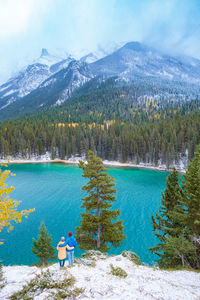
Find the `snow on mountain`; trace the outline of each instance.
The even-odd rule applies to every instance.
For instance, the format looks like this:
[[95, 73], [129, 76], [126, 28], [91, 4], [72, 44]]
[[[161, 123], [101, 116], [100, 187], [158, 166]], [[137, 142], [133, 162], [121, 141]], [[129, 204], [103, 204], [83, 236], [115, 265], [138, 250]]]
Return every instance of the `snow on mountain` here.
[[52, 75], [57, 72], [61, 69], [68, 66], [68, 65], [72, 60], [72, 56], [65, 59], [56, 56], [50, 55], [46, 49], [42, 49], [40, 57], [36, 60], [35, 60], [33, 64], [29, 65], [6, 83], [0, 86], [0, 110], [6, 107], [18, 99], [23, 97], [27, 95], [39, 87], [39, 85]]
[[126, 80], [132, 80], [135, 76], [144, 77], [152, 76], [154, 77], [173, 80], [186, 81], [197, 83], [200, 82], [200, 61], [196, 59], [190, 59], [190, 63], [188, 60], [180, 59], [171, 56], [165, 55], [154, 49], [150, 47], [144, 45], [138, 42], [129, 42], [119, 49], [111, 54], [91, 64], [92, 69], [95, 74], [107, 74], [107, 76], [118, 76]]
[[[40, 56], [34, 63], [29, 65], [15, 76], [7, 81], [6, 83], [0, 86], [0, 111], [5, 109], [19, 99], [22, 110], [26, 110], [26, 106], [29, 106], [29, 102], [37, 98], [37, 102], [31, 104], [33, 109], [46, 105], [50, 98], [51, 105], [58, 105], [67, 100], [75, 90], [82, 86], [91, 79], [97, 78], [101, 81], [110, 77], [116, 77], [116, 85], [122, 81], [128, 83], [135, 79], [142, 78], [146, 80], [165, 80], [190, 84], [199, 84], [200, 80], [200, 60], [185, 56], [175, 57], [163, 54], [159, 51], [138, 42], [130, 42], [121, 47], [119, 44], [112, 44], [108, 47], [103, 48], [99, 46], [95, 51], [89, 52], [86, 50], [78, 51], [74, 51], [73, 56], [67, 54], [61, 55], [50, 55], [47, 50], [43, 48]], [[47, 93], [49, 98], [47, 100]]]
[[[143, 266], [135, 264], [127, 258], [121, 255], [113, 256], [107, 256], [102, 255], [97, 258], [88, 259], [84, 258], [78, 259], [74, 266], [70, 268], [59, 269], [58, 263], [46, 268], [41, 268], [25, 266], [10, 266], [2, 268], [4, 276], [7, 281], [5, 287], [0, 290], [0, 299], [9, 299], [13, 294], [22, 290], [23, 286], [26, 286], [34, 277], [35, 279], [26, 291], [23, 297], [23, 293], [15, 299], [26, 299], [35, 299], [39, 300], [48, 299], [57, 299], [56, 294], [62, 295], [62, 298], [67, 299], [70, 292], [75, 296], [71, 298], [84, 300], [88, 299], [101, 300], [137, 300], [152, 299], [175, 300], [179, 299], [184, 300], [196, 300], [200, 299], [200, 274], [189, 271], [164, 271], [154, 267]], [[118, 267], [124, 270], [127, 274], [126, 278], [116, 276], [111, 273], [111, 264], [116, 268]], [[74, 278], [74, 282], [67, 286], [63, 284], [65, 280]]]
[[34, 62], [39, 63], [50, 66], [59, 62], [63, 60], [64, 58], [64, 57], [52, 55], [50, 54], [49, 53], [46, 48], [42, 48], [40, 57]]
[[66, 68], [63, 68], [52, 76], [43, 82], [39, 87], [39, 89], [41, 89], [49, 87], [49, 90], [56, 91], [57, 91], [58, 97], [54, 105], [59, 105], [65, 101], [67, 100], [74, 90], [80, 87], [85, 83], [91, 79], [93, 78], [93, 74], [91, 73], [89, 69], [88, 64], [85, 63], [80, 61], [72, 60], [68, 65]]
[[[10, 111], [14, 111], [15, 114], [23, 114], [23, 112], [30, 112], [34, 109], [41, 109], [41, 107], [47, 108], [52, 106], [59, 105], [68, 99], [72, 92], [76, 89], [81, 86], [88, 81], [93, 77], [92, 73], [90, 72], [88, 64], [79, 61], [73, 60], [66, 67], [62, 68], [57, 72], [56, 72], [41, 83], [38, 87], [28, 94], [19, 100], [14, 103], [11, 103], [12, 107], [10, 106], [8, 111], [3, 110], [5, 116], [5, 112], [10, 118]], [[60, 64], [63, 66], [66, 62], [64, 61]], [[56, 69], [58, 68], [61, 66], [57, 66]]]

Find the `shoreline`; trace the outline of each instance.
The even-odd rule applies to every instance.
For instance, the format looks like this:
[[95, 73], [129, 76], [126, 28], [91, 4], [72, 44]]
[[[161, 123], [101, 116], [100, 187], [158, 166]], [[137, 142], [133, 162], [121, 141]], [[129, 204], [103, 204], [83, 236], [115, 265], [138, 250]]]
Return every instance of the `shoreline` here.
[[[9, 163], [10, 164], [40, 164], [49, 163], [56, 164], [56, 163], [60, 164], [77, 165], [80, 159], [81, 160], [85, 161], [85, 159], [80, 157], [79, 157], [75, 158], [69, 159], [68, 160], [56, 159], [53, 160], [48, 158], [44, 159], [22, 159], [10, 158]], [[146, 163], [135, 164], [130, 162], [128, 163], [122, 163], [118, 161], [112, 161], [104, 160], [103, 163], [106, 166], [121, 168], [126, 168], [145, 169], [157, 171], [169, 172], [173, 169], [171, 168], [167, 168], [167, 167], [163, 165], [157, 166], [157, 167], [150, 164]], [[181, 173], [185, 173], [187, 171], [183, 168], [180, 168], [176, 166], [177, 170]], [[8, 163], [8, 159], [0, 159], [0, 163]]]

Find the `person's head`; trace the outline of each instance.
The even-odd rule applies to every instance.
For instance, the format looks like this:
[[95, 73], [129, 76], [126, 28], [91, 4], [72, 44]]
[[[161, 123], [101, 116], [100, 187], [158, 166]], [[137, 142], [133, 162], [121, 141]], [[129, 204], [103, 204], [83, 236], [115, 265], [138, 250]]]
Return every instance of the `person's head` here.
[[68, 236], [71, 237], [72, 236], [72, 232], [70, 232], [72, 231], [68, 232]]
[[65, 241], [65, 237], [61, 237], [61, 241]]

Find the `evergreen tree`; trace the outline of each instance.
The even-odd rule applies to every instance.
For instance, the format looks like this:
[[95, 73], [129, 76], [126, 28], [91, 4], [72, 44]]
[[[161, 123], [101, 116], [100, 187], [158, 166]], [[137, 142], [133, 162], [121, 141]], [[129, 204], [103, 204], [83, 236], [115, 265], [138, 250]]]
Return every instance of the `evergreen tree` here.
[[192, 162], [190, 163], [188, 167], [185, 175], [183, 175], [184, 179], [182, 181], [183, 190], [184, 194], [183, 202], [186, 207], [187, 212], [186, 219], [186, 223], [192, 235], [200, 236], [200, 147], [199, 145], [197, 152], [195, 152], [194, 158]]
[[[177, 260], [177, 264], [180, 264], [179, 261], [183, 267], [186, 265], [191, 268], [192, 267], [191, 262], [193, 262], [197, 254], [197, 247], [189, 240], [182, 234], [178, 235], [180, 236], [175, 237], [169, 236], [171, 237], [167, 237], [162, 249], [165, 254], [166, 255], [162, 258], [163, 264], [163, 265], [175, 267], [174, 261], [175, 263]], [[174, 262], [173, 263], [169, 263], [172, 262]]]
[[44, 223], [42, 223], [39, 229], [38, 241], [36, 241], [33, 237], [33, 242], [32, 251], [38, 258], [39, 256], [39, 261], [43, 266], [47, 265], [49, 260], [54, 260], [56, 259], [55, 250], [53, 246], [52, 245], [52, 239], [51, 235], [47, 232], [47, 228], [46, 228]]
[[185, 226], [188, 228], [189, 238], [194, 244], [197, 248], [197, 253], [195, 262], [193, 258], [193, 267], [200, 269], [200, 211], [200, 145], [196, 153], [195, 153], [193, 161], [189, 165], [182, 181], [183, 191], [184, 195], [183, 200], [184, 207], [186, 208], [185, 222]]
[[105, 251], [109, 250], [108, 243], [116, 247], [120, 246], [121, 243], [124, 238], [122, 220], [115, 221], [120, 214], [120, 209], [112, 210], [112, 203], [117, 200], [114, 195], [116, 192], [114, 180], [106, 172], [108, 169], [104, 167], [101, 159], [95, 156], [93, 152], [89, 150], [87, 164], [80, 160], [79, 166], [83, 171], [83, 177], [89, 179], [89, 182], [81, 188], [89, 194], [84, 199], [81, 207], [86, 210], [81, 214], [82, 218], [80, 227], [76, 227], [76, 235], [80, 248], [85, 250], [94, 249]]
[[177, 256], [169, 254], [172, 252], [167, 251], [165, 246], [169, 237], [179, 238], [180, 233], [184, 233], [184, 215], [185, 211], [182, 205], [182, 192], [181, 188], [179, 184], [179, 178], [177, 170], [176, 171], [175, 166], [167, 178], [166, 183], [166, 188], [163, 194], [162, 192], [161, 206], [156, 214], [156, 217], [152, 216], [153, 231], [156, 236], [160, 241], [156, 247], [150, 248], [150, 251], [156, 253], [160, 258], [159, 262], [158, 260], [159, 265], [166, 267], [167, 266], [178, 264], [180, 263], [180, 258], [177, 262]]

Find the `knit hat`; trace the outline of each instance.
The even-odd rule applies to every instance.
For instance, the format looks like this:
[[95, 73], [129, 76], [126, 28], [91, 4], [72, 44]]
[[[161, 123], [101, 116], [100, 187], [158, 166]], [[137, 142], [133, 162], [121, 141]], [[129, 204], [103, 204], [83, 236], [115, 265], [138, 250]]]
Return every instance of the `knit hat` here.
[[72, 236], [72, 232], [70, 232], [72, 231], [68, 232], [68, 236], [71, 237]]

